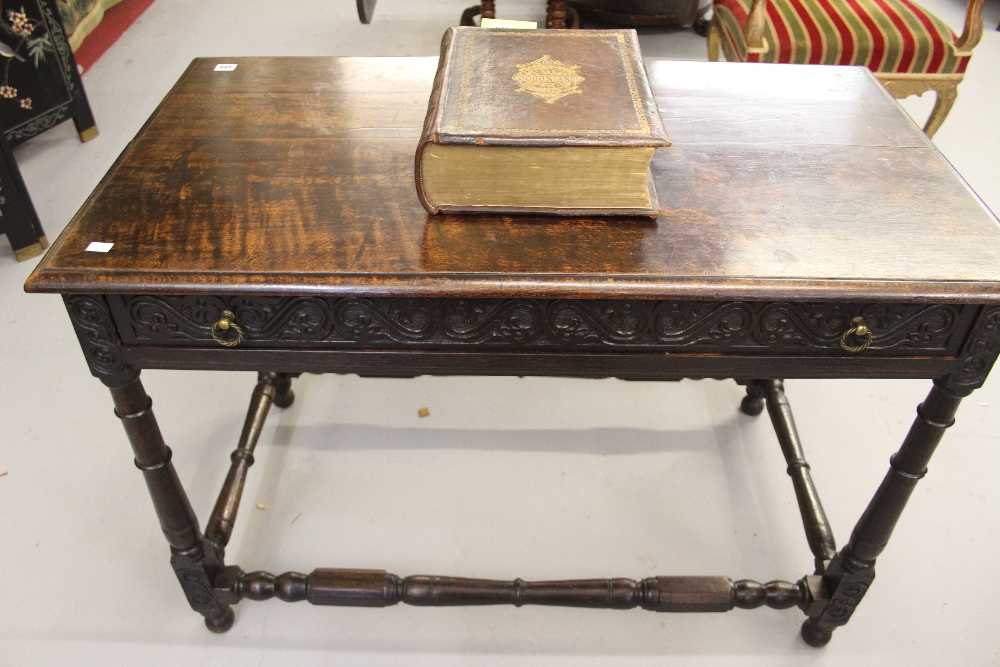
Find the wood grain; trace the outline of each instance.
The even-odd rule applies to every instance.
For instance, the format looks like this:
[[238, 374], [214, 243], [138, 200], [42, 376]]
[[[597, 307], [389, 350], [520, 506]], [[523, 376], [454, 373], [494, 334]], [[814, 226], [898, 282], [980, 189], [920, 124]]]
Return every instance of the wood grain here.
[[[25, 286], [28, 291], [74, 293], [344, 294], [497, 297], [788, 299], [1000, 303], [1000, 226], [939, 153], [869, 75], [861, 69], [651, 61], [646, 66], [674, 147], [658, 150], [652, 165], [663, 213], [655, 222], [620, 219], [551, 219], [520, 216], [429, 216], [419, 204], [412, 181], [413, 157], [436, 62], [431, 59], [240, 58], [196, 60], [72, 222]], [[91, 241], [115, 242], [110, 254], [83, 252]], [[217, 62], [239, 63], [234, 72], [213, 72]]]

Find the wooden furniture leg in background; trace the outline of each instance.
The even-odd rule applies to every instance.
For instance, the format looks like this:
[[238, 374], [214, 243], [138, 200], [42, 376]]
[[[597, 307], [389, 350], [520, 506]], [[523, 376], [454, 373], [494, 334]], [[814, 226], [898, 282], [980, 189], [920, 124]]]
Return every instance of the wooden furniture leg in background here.
[[553, 29], [562, 29], [566, 28], [566, 8], [564, 0], [548, 0], [547, 9], [547, 13], [546, 28]]
[[580, 21], [579, 16], [576, 10], [566, 5], [565, 0], [548, 0], [547, 9], [546, 28], [553, 29], [563, 29], [567, 28], [576, 29], [580, 27]]
[[475, 26], [474, 17], [478, 15], [480, 19], [487, 18], [496, 18], [495, 0], [483, 0], [480, 5], [471, 6], [464, 11], [460, 21], [460, 25], [465, 26]]
[[48, 242], [10, 147], [3, 133], [0, 133], [0, 232], [7, 235], [17, 261], [23, 261], [40, 254], [48, 247]]
[[362, 24], [370, 24], [372, 19], [377, 0], [358, 0], [356, 2], [359, 19]]

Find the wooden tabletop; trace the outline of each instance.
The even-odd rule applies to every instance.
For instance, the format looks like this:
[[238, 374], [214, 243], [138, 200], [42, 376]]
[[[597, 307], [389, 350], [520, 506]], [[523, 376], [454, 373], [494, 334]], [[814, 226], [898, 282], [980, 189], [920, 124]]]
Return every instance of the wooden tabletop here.
[[[646, 61], [647, 68], [673, 147], [658, 150], [652, 166], [663, 213], [656, 219], [428, 215], [418, 202], [413, 181], [413, 159], [437, 58], [210, 58], [195, 61], [68, 226], [25, 285], [30, 292], [84, 293], [345, 294], [497, 297], [793, 299], [849, 299], [977, 303], [1000, 302], [1000, 225], [952, 168], [865, 69], [847, 67]], [[115, 243], [108, 253], [85, 251], [93, 241]], [[214, 71], [219, 63], [237, 63], [235, 71]]]

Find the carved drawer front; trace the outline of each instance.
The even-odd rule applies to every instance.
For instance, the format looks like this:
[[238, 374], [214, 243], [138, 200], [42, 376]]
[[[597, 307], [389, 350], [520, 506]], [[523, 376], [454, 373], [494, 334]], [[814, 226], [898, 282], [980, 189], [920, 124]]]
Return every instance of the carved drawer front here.
[[[111, 304], [122, 340], [129, 345], [214, 346], [220, 342], [238, 347], [386, 348], [423, 347], [430, 349], [480, 348], [537, 350], [568, 349], [619, 351], [731, 352], [735, 354], [867, 354], [904, 356], [956, 355], [979, 307], [975, 306], [911, 304], [840, 304], [822, 303], [493, 299], [429, 298], [138, 296], [110, 297]], [[865, 350], [851, 353], [841, 341], [859, 317], [871, 334]], [[846, 342], [856, 342], [853, 332]]]

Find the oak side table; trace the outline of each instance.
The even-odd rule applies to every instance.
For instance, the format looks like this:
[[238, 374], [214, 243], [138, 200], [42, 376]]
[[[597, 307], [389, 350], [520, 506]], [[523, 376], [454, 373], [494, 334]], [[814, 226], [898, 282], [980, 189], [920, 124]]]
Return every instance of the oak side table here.
[[[27, 280], [27, 291], [62, 294], [89, 368], [110, 390], [171, 550], [171, 562], [189, 603], [215, 632], [231, 627], [235, 602], [271, 598], [348, 606], [538, 604], [675, 612], [798, 607], [806, 614], [802, 637], [818, 647], [849, 619], [874, 579], [874, 564], [962, 398], [983, 384], [1000, 350], [1000, 229], [995, 218], [868, 72], [859, 68], [649, 61], [646, 66], [674, 147], [658, 151], [652, 166], [663, 212], [657, 220], [426, 215], [412, 184], [412, 160], [437, 59], [243, 58], [195, 60]], [[247, 572], [223, 559], [252, 455], [270, 405], [290, 405], [292, 379], [302, 371], [374, 375], [539, 375], [643, 379], [732, 378], [745, 385], [744, 413], [769, 412], [786, 460], [814, 561], [801, 578], [763, 583], [714, 575], [534, 582], [395, 575], [375, 570], [316, 569], [311, 574]], [[925, 378], [934, 381], [904, 442], [845, 546], [838, 549], [812, 480], [783, 390], [785, 378]], [[139, 378], [141, 368], [259, 371], [246, 424], [218, 501], [203, 530], [176, 475]], [[94, 241], [114, 244], [107, 253], [86, 250]]]

